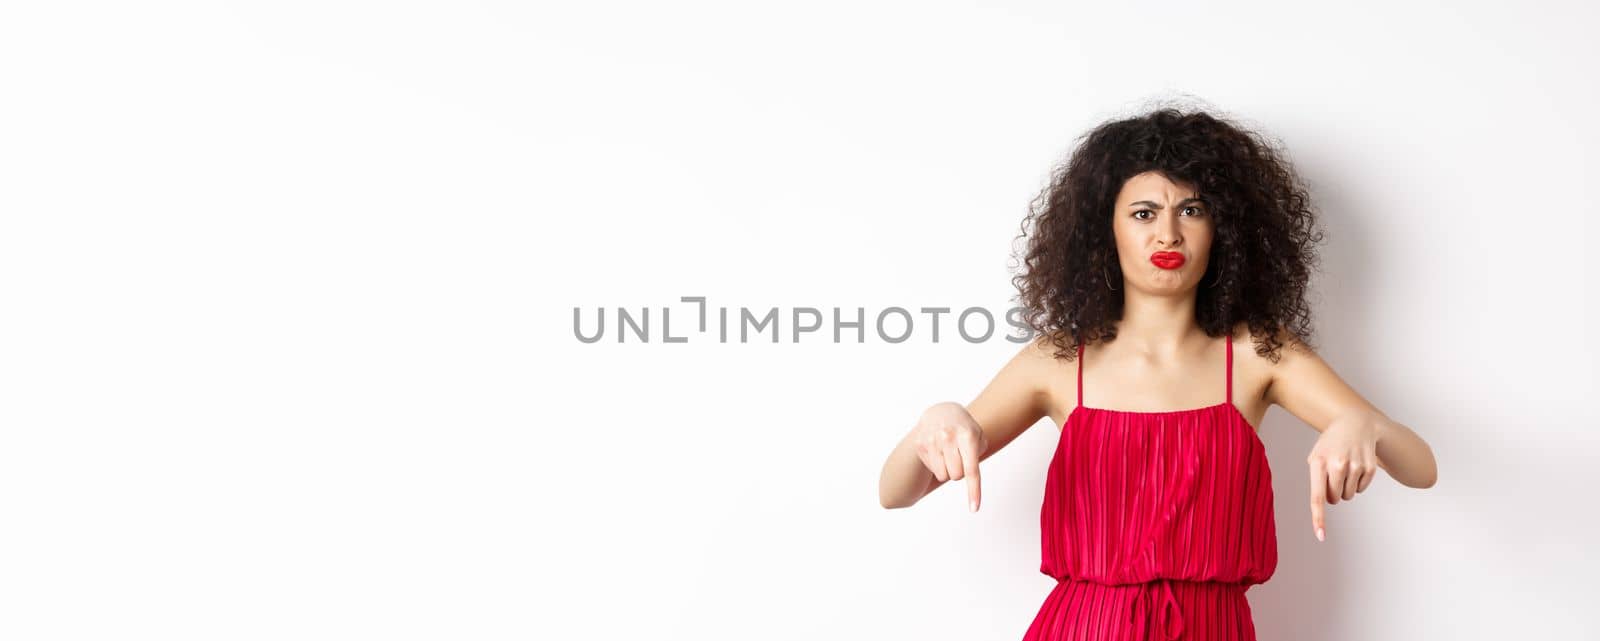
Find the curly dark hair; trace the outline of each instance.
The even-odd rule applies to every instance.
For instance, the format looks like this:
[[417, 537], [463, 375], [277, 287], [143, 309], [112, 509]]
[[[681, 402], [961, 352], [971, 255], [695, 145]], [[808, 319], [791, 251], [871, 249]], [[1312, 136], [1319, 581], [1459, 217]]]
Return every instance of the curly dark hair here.
[[1207, 203], [1215, 225], [1209, 264], [1196, 297], [1196, 321], [1209, 336], [1219, 337], [1242, 321], [1256, 338], [1256, 352], [1276, 363], [1285, 338], [1312, 345], [1312, 316], [1305, 294], [1312, 270], [1319, 266], [1315, 246], [1323, 240], [1306, 185], [1274, 142], [1224, 117], [1197, 110], [1162, 107], [1139, 116], [1107, 121], [1077, 138], [1075, 150], [1053, 171], [1050, 182], [1031, 203], [1019, 237], [1027, 237], [1025, 268], [1013, 278], [1027, 326], [1051, 339], [1057, 358], [1073, 359], [1076, 343], [1114, 340], [1125, 302], [1121, 291], [1110, 286], [1122, 282], [1112, 225], [1116, 197], [1127, 179], [1150, 170], [1175, 183], [1191, 185]]

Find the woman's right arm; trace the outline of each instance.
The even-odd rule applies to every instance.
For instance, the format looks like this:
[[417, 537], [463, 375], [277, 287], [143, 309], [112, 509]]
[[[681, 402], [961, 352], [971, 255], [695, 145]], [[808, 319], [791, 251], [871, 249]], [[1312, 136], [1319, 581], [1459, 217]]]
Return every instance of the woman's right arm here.
[[965, 406], [952, 402], [937, 403], [924, 411], [917, 423], [899, 442], [887, 458], [880, 475], [880, 504], [887, 509], [909, 507], [949, 480], [967, 480], [970, 509], [976, 512], [981, 498], [978, 463], [999, 451], [1049, 412], [1048, 382], [1054, 368], [1053, 345], [1041, 337], [1021, 348], [970, 404]]

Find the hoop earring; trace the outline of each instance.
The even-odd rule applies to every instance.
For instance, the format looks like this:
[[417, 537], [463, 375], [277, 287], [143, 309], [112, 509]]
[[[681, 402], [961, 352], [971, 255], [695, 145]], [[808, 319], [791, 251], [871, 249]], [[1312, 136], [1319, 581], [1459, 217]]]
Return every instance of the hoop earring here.
[[1217, 276], [1212, 283], [1209, 284], [1208, 287], [1214, 287], [1220, 283], [1222, 276], [1222, 270], [1219, 269], [1217, 272]]
[[1103, 266], [1102, 271], [1103, 278], [1107, 285], [1109, 290], [1115, 291], [1119, 289], [1115, 287], [1112, 287], [1109, 278], [1106, 274]]

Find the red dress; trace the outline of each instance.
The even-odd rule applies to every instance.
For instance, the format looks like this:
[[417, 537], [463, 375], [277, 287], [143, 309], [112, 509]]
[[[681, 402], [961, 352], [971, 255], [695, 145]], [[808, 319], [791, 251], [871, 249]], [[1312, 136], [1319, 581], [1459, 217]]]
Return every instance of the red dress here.
[[1066, 419], [1049, 468], [1040, 517], [1042, 550], [1041, 572], [1058, 579], [1029, 628], [1023, 641], [1221, 640], [1252, 641], [1256, 638], [1245, 590], [1272, 577], [1277, 559], [1271, 473], [1260, 436], [1232, 403], [1232, 339], [1228, 335], [1226, 401], [1213, 406], [1177, 411], [1143, 412], [1084, 407], [1082, 400], [1082, 341], [1078, 345], [1078, 404]]

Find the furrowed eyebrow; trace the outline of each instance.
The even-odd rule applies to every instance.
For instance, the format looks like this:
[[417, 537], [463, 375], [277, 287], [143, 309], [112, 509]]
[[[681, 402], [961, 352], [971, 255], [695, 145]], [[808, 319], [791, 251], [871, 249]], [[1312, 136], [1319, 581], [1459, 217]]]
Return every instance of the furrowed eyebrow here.
[[[1162, 206], [1154, 202], [1146, 200], [1130, 203], [1127, 207], [1143, 207], [1158, 210], [1164, 209]], [[1177, 205], [1181, 207], [1191, 203], [1196, 203], [1205, 204], [1204, 198], [1192, 197], [1180, 201]]]

